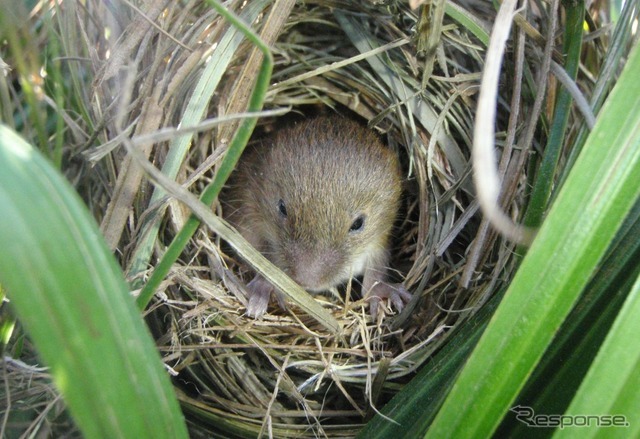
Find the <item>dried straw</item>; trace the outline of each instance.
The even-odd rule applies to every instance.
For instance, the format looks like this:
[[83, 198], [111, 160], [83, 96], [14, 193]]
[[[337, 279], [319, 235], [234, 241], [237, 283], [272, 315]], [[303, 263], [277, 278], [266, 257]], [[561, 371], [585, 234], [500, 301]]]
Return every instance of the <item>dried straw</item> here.
[[[484, 58], [483, 22], [492, 23], [494, 12], [472, 3], [457, 6], [434, 1], [413, 11], [403, 2], [312, 0], [303, 2], [257, 0], [225, 2], [226, 6], [244, 19], [272, 45], [276, 65], [264, 108], [273, 112], [260, 119], [257, 135], [267, 135], [292, 113], [314, 114], [335, 111], [367, 121], [401, 156], [407, 179], [404, 201], [395, 236], [392, 261], [414, 298], [399, 316], [387, 307], [386, 314], [373, 322], [363, 301], [352, 289], [314, 297], [340, 324], [342, 331], [335, 335], [293, 305], [284, 311], [272, 307], [261, 321], [245, 317], [245, 285], [252, 273], [218, 237], [202, 226], [164, 282], [146, 314], [168, 367], [175, 373], [175, 384], [194, 433], [204, 435], [225, 430], [228, 434], [279, 437], [349, 437], [410, 378], [446, 340], [452, 329], [473, 314], [487, 299], [507, 283], [516, 264], [512, 245], [498, 238], [480, 218], [471, 178], [470, 156], [475, 105]], [[83, 168], [74, 171], [81, 178], [90, 179], [88, 198], [108, 243], [115, 251], [133, 284], [141, 285], [190, 213], [181, 203], [152, 187], [140, 166], [121, 146], [125, 137], [167, 175], [197, 195], [212, 176], [237, 126], [234, 114], [244, 112], [258, 60], [241, 34], [201, 1], [170, 3], [151, 0], [116, 8], [112, 2], [89, 1], [65, 2], [59, 13], [59, 26], [69, 32], [67, 53], [83, 60], [74, 66], [74, 77], [92, 79], [92, 86], [83, 91], [85, 136], [77, 129], [77, 143], [69, 147], [94, 167], [90, 174]], [[496, 143], [508, 153], [504, 156], [503, 209], [516, 219], [521, 212], [527, 157], [518, 154], [517, 118], [509, 122], [510, 106], [530, 105], [511, 101], [507, 86], [499, 101]]]

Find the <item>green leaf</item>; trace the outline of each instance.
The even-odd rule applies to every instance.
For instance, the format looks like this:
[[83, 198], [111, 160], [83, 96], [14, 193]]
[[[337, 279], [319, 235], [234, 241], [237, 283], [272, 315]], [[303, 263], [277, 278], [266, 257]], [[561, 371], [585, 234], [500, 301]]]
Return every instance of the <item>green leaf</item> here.
[[529, 252], [523, 261], [504, 299], [428, 432], [427, 437], [487, 437], [494, 431], [573, 306], [629, 210], [640, 194], [638, 179], [640, 172], [640, 83], [636, 80], [640, 72], [640, 47], [636, 44], [621, 76], [599, 116], [597, 123]]
[[640, 344], [638, 340], [640, 328], [640, 276], [636, 282], [594, 362], [566, 414], [567, 416], [592, 415], [618, 416], [628, 425], [617, 427], [584, 429], [580, 428], [569, 428], [558, 431], [554, 436], [560, 438], [578, 437], [582, 438], [597, 437], [637, 437], [640, 433], [640, 365]]
[[187, 437], [186, 428], [170, 383], [152, 339], [138, 312], [133, 299], [129, 294], [119, 267], [107, 248], [94, 221], [73, 189], [38, 152], [5, 126], [0, 125], [0, 259], [0, 284], [51, 373], [75, 420], [86, 437], [134, 437], [138, 438]]
[[445, 13], [454, 20], [458, 22], [464, 28], [473, 34], [483, 43], [485, 47], [488, 46], [490, 37], [490, 30], [488, 30], [488, 24], [480, 20], [477, 16], [452, 2], [446, 2], [445, 7]]
[[445, 345], [426, 366], [422, 368], [416, 377], [398, 393], [384, 407], [381, 414], [377, 414], [358, 434], [357, 438], [376, 439], [382, 439], [394, 437], [419, 437], [423, 435], [432, 421], [443, 402], [456, 377], [485, 329], [491, 316], [499, 304], [502, 294], [496, 294], [475, 314], [468, 320], [456, 328]]
[[[213, 50], [210, 61], [206, 63], [205, 67], [188, 101], [185, 112], [181, 120], [180, 125], [185, 127], [194, 126], [202, 121], [209, 107], [211, 99], [218, 87], [220, 81], [245, 37], [243, 29], [231, 26]], [[136, 274], [147, 269], [160, 226], [159, 221], [154, 221], [146, 226], [141, 234], [142, 238], [137, 246], [129, 272], [129, 276], [134, 278]], [[174, 180], [190, 148], [194, 133], [189, 133], [177, 137], [172, 141], [162, 168], [163, 173]], [[244, 8], [240, 17], [247, 22], [252, 23], [264, 9], [267, 2], [266, 0], [252, 1]], [[155, 187], [149, 204], [156, 202], [166, 195], [164, 189]], [[147, 303], [149, 298], [143, 298], [142, 305]], [[252, 111], [259, 110], [262, 106], [258, 108]], [[135, 285], [140, 286], [138, 281]]]
[[[640, 272], [640, 203], [637, 202], [609, 249], [606, 257], [573, 310], [562, 326], [557, 335], [514, 405], [531, 407], [538, 414], [561, 414], [565, 412], [587, 372]], [[497, 432], [497, 436], [526, 437], [535, 434], [530, 427], [516, 419], [515, 414], [506, 417]], [[539, 434], [542, 429], [538, 428], [534, 430]]]
[[[555, 179], [556, 170], [562, 152], [568, 124], [572, 101], [569, 91], [563, 87], [558, 93], [555, 110], [548, 139], [537, 174], [524, 221], [526, 226], [538, 227], [549, 204], [549, 200]], [[575, 81], [579, 65], [582, 46], [582, 31], [584, 11], [584, 2], [577, 1], [565, 8], [567, 15], [564, 36], [565, 69], [568, 76]]]

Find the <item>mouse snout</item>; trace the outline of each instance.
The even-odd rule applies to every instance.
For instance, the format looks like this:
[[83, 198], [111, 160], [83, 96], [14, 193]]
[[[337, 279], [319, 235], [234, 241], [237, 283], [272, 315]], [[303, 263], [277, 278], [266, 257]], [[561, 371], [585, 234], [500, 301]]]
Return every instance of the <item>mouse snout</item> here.
[[341, 263], [337, 250], [331, 250], [312, 251], [300, 249], [292, 251], [290, 265], [291, 271], [289, 275], [304, 288], [311, 291], [322, 291], [335, 286], [338, 269]]

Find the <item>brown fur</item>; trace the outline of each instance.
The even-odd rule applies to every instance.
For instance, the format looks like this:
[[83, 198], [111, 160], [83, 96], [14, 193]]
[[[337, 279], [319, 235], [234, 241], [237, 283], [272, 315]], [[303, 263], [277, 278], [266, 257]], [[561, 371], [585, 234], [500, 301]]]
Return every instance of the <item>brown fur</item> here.
[[[311, 291], [322, 291], [345, 282], [352, 276], [365, 274], [364, 288], [369, 289], [377, 282], [386, 279], [387, 246], [398, 208], [401, 194], [401, 173], [397, 157], [373, 132], [348, 119], [336, 117], [322, 117], [296, 124], [292, 128], [281, 130], [272, 138], [264, 141], [246, 152], [232, 178], [224, 208], [227, 218], [249, 242], [302, 286]], [[364, 215], [364, 225], [360, 230], [351, 230], [356, 220]], [[286, 217], [280, 212], [280, 199], [284, 204]]]

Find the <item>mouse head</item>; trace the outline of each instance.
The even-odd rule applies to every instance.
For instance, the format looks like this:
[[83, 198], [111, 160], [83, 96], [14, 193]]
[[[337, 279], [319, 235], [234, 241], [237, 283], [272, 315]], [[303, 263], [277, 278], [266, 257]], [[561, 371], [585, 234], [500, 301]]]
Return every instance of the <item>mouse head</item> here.
[[395, 154], [384, 146], [374, 134], [350, 121], [346, 123], [336, 119], [321, 119], [279, 133], [272, 144], [263, 144], [256, 152], [247, 187], [251, 197], [251, 217], [261, 238], [263, 254], [305, 288], [312, 291], [326, 290], [362, 273], [364, 269], [385, 254], [389, 237], [397, 211], [401, 192], [401, 180], [399, 166]]

